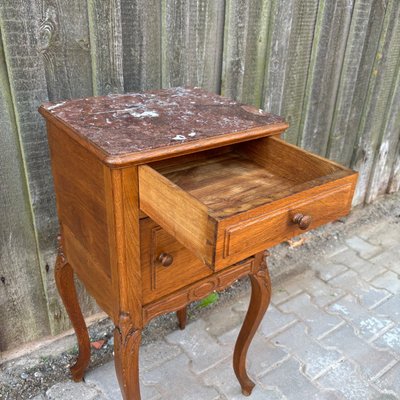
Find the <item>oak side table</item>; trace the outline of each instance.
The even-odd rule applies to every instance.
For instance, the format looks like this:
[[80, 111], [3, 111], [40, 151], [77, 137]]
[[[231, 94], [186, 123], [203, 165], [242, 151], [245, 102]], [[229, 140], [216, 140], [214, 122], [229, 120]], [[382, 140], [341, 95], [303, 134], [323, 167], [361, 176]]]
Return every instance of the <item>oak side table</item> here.
[[79, 356], [71, 370], [74, 381], [82, 380], [90, 358], [90, 347], [87, 329], [78, 304], [73, 278], [75, 273], [100, 306], [112, 319], [115, 325], [115, 365], [124, 400], [140, 400], [138, 354], [142, 329], [151, 319], [164, 313], [176, 311], [181, 328], [186, 324], [186, 305], [228, 285], [249, 274], [252, 290], [249, 308], [234, 349], [233, 367], [244, 394], [249, 396], [254, 386], [246, 371], [246, 353], [269, 303], [271, 290], [264, 250], [295, 235], [346, 215], [349, 211], [357, 177], [355, 172], [283, 141], [279, 136], [288, 126], [282, 118], [196, 88], [175, 88], [138, 94], [112, 95], [45, 104], [38, 109], [46, 119], [61, 233], [59, 251], [55, 271], [57, 286], [78, 338]]

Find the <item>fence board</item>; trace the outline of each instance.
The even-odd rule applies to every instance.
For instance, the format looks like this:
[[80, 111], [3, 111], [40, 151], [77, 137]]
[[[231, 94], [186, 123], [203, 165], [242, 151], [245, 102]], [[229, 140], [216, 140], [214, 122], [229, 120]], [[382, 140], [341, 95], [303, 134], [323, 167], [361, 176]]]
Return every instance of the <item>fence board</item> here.
[[[39, 48], [43, 56], [43, 63], [45, 68], [48, 93], [50, 100], [56, 101], [70, 98], [91, 96], [93, 92], [92, 81], [92, 69], [91, 65], [88, 14], [86, 1], [76, 0], [65, 2], [58, 2], [43, 0], [41, 6], [42, 15], [39, 31], [35, 30], [34, 33], [38, 32], [39, 37]], [[37, 49], [32, 48], [32, 53]]]
[[245, 1], [247, 0], [227, 0], [226, 5], [226, 11], [224, 35], [225, 36], [224, 45], [222, 80], [222, 85], [221, 90], [224, 95], [258, 107], [261, 106], [263, 91], [267, 42], [268, 23], [271, 3], [261, 0]]
[[123, 92], [122, 45], [121, 10], [120, 0], [88, 0], [90, 41], [90, 45], [92, 61], [93, 79], [93, 91], [95, 95], [101, 95], [111, 93], [118, 93]]
[[199, 86], [214, 92], [220, 91], [224, 17], [224, 0], [192, 0], [178, 1], [164, 0], [163, 4], [162, 27], [162, 54], [163, 58], [162, 77], [163, 86], [167, 87], [187, 85], [192, 86]]
[[294, 1], [293, 18], [289, 46], [288, 60], [289, 63], [286, 76], [284, 91], [284, 96], [282, 108], [282, 112], [290, 126], [285, 135], [285, 139], [292, 143], [297, 144], [303, 109], [303, 102], [305, 91], [312, 48], [313, 38], [319, 2], [318, 0], [305, 0], [303, 1]]
[[330, 133], [327, 156], [336, 161], [349, 165], [361, 111], [352, 105], [355, 104], [362, 107], [368, 82], [368, 78], [379, 37], [385, 10], [385, 4], [380, 0], [356, 0], [354, 7], [342, 70], [334, 115]]
[[0, 341], [0, 352], [24, 342], [37, 339], [49, 333], [50, 329], [47, 314], [47, 307], [42, 284], [34, 229], [24, 173], [23, 161], [19, 149], [18, 135], [13, 108], [0, 32], [0, 113], [1, 117], [0, 134], [0, 147], [1, 151], [0, 162], [0, 275], [0, 312], [1, 318]]
[[334, 111], [337, 91], [351, 18], [353, 6], [353, 0], [339, 0], [337, 1], [322, 1], [319, 8], [313, 42], [313, 48], [312, 52], [302, 116], [302, 120], [299, 130], [299, 144], [306, 149], [325, 156], [328, 143], [331, 124]]
[[160, 88], [161, 86], [161, 11], [160, 0], [121, 0], [121, 24], [122, 28], [124, 88], [126, 92]]
[[388, 193], [392, 193], [396, 192], [400, 190], [400, 137], [399, 139], [396, 151], [390, 178], [389, 183], [387, 190]]
[[294, 3], [293, 0], [272, 0], [271, 7], [268, 34], [266, 65], [264, 82], [262, 106], [267, 111], [278, 114], [282, 114], [282, 108], [284, 93], [284, 86], [287, 76], [289, 61], [289, 52], [290, 36], [292, 27]]
[[400, 56], [396, 67], [397, 73], [397, 78], [393, 85], [394, 91], [390, 103], [389, 112], [382, 131], [382, 139], [375, 153], [375, 158], [371, 173], [370, 181], [368, 183], [368, 190], [366, 200], [367, 204], [373, 202], [379, 194], [383, 194], [387, 191], [391, 175], [393, 165], [396, 157], [397, 145], [400, 139], [400, 60]]
[[357, 142], [354, 151], [351, 165], [359, 171], [359, 178], [354, 199], [354, 204], [359, 204], [363, 202], [368, 188], [368, 183], [373, 163], [375, 150], [381, 135], [385, 120], [388, 115], [389, 102], [393, 91], [393, 87], [397, 73], [398, 58], [400, 57], [400, 4], [395, 0], [390, 0], [387, 8], [379, 45], [372, 73], [370, 79], [367, 98], [366, 98], [362, 117], [360, 123]]

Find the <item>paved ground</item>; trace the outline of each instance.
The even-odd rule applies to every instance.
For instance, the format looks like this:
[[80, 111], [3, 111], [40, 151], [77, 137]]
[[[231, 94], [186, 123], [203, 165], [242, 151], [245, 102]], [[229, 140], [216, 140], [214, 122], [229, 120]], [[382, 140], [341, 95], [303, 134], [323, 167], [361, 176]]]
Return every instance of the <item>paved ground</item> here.
[[[272, 303], [253, 342], [249, 355], [249, 372], [258, 383], [251, 400], [276, 400], [387, 399], [400, 399], [400, 224], [378, 223], [368, 229], [368, 233], [358, 232], [357, 236], [347, 237], [345, 245], [341, 244], [327, 257], [309, 262], [307, 271], [284, 281], [281, 285], [273, 288]], [[248, 293], [234, 303], [217, 306], [209, 315], [191, 322], [185, 331], [176, 331], [141, 349], [141, 383], [143, 400], [229, 400], [244, 399], [231, 367], [232, 349], [247, 307]], [[121, 398], [112, 362], [89, 372], [84, 383], [63, 382], [54, 386], [34, 400], [45, 399], [116, 400]]]

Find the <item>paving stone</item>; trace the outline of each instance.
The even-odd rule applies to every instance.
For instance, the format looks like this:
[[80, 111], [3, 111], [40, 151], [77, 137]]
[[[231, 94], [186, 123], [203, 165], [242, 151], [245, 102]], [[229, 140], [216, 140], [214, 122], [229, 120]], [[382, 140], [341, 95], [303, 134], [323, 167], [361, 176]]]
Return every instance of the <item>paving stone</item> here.
[[342, 297], [345, 293], [343, 289], [333, 287], [327, 284], [318, 278], [313, 271], [307, 271], [299, 275], [298, 284], [305, 292], [311, 295], [313, 299], [313, 303], [321, 307], [322, 307], [333, 302], [338, 298]]
[[232, 349], [217, 342], [215, 338], [210, 335], [206, 330], [206, 323], [201, 319], [198, 320], [187, 325], [186, 329], [183, 331], [176, 331], [170, 334], [166, 338], [167, 342], [180, 346], [191, 359], [191, 367], [194, 372], [198, 374], [203, 372], [212, 367], [225, 358], [229, 357], [232, 353]]
[[181, 348], [176, 345], [172, 345], [167, 343], [163, 340], [159, 340], [140, 347], [140, 367], [142, 371], [155, 368], [165, 362], [174, 358], [182, 352]]
[[329, 307], [329, 311], [339, 315], [347, 321], [356, 331], [357, 335], [367, 341], [373, 339], [373, 337], [383, 330], [390, 327], [393, 323], [392, 321], [379, 315], [375, 311], [370, 311], [358, 304], [355, 298], [350, 295], [348, 295]]
[[379, 347], [379, 348], [391, 350], [394, 354], [399, 355], [400, 353], [400, 326], [398, 325], [387, 331], [373, 342], [375, 346]]
[[274, 335], [294, 323], [297, 319], [296, 315], [289, 313], [285, 313], [279, 310], [272, 305], [270, 305], [260, 325], [260, 331], [262, 335], [268, 338]]
[[343, 357], [341, 354], [335, 350], [325, 348], [318, 342], [312, 338], [307, 333], [307, 327], [301, 323], [297, 323], [278, 335], [273, 340], [277, 346], [284, 346], [291, 355], [293, 355], [305, 365], [304, 371], [306, 375], [313, 379], [320, 375]]
[[400, 296], [392, 296], [391, 298], [377, 306], [378, 307], [374, 308], [374, 312], [380, 314], [378, 315], [384, 316], [393, 321], [400, 323]]
[[376, 381], [376, 384], [381, 391], [391, 392], [395, 395], [400, 395], [400, 362], [395, 365], [381, 377]]
[[330, 346], [339, 350], [346, 358], [350, 359], [359, 365], [361, 372], [370, 378], [375, 377], [379, 372], [383, 370], [395, 360], [388, 352], [377, 349], [360, 338], [355, 334], [353, 328], [347, 324], [342, 326], [330, 333], [320, 341], [325, 347]]
[[362, 378], [352, 363], [346, 360], [340, 363], [334, 368], [329, 371], [316, 381], [325, 388], [340, 391], [343, 395], [345, 399], [354, 400], [376, 400], [381, 399], [381, 394], [370, 385], [369, 385], [367, 381]]
[[302, 288], [297, 284], [297, 279], [298, 278], [294, 277], [289, 279], [283, 284], [275, 286], [272, 286], [272, 298], [271, 300], [274, 305], [276, 305], [288, 300], [290, 298], [302, 292]]
[[378, 289], [371, 285], [367, 282], [360, 278], [356, 272], [352, 271], [348, 271], [332, 279], [329, 283], [335, 287], [344, 289], [349, 292], [353, 295], [359, 300], [361, 304], [368, 308], [370, 308], [377, 304], [381, 302], [386, 298], [390, 297], [391, 293], [383, 289]]
[[[247, 364], [248, 371], [257, 376], [265, 372], [266, 369], [270, 368], [275, 364], [283, 360], [288, 354], [280, 348], [278, 348], [269, 340], [258, 333], [257, 332], [248, 351]], [[228, 345], [231, 350], [231, 356], [240, 330], [240, 326], [234, 329], [220, 338], [222, 343]]]
[[190, 360], [186, 354], [180, 354], [179, 356], [167, 362], [156, 368], [143, 373], [143, 380], [146, 385], [155, 386], [160, 391], [162, 400], [175, 400], [179, 397], [179, 400], [222, 400], [220, 395], [215, 388], [207, 387], [203, 381], [199, 377], [192, 373], [189, 367]]
[[321, 391], [309, 381], [305, 375], [301, 371], [301, 365], [297, 360], [290, 358], [278, 367], [273, 369], [261, 378], [259, 380], [262, 385], [267, 388], [275, 388], [284, 395], [287, 400], [298, 400], [302, 399], [313, 400], [321, 400]]
[[354, 236], [347, 239], [346, 240], [346, 244], [351, 248], [357, 252], [362, 258], [368, 259], [378, 254], [382, 251], [382, 247], [374, 245], [361, 238], [357, 236]]
[[[85, 377], [85, 382], [94, 385], [101, 390], [107, 400], [122, 400], [122, 395], [119, 386], [115, 370], [114, 362], [109, 362], [102, 366], [88, 372]], [[146, 386], [141, 380], [140, 385], [141, 391], [141, 395], [143, 400], [156, 400], [161, 399], [161, 396], [157, 389], [151, 386]]]
[[231, 310], [227, 307], [220, 307], [212, 311], [208, 316], [204, 318], [206, 325], [206, 331], [210, 334], [217, 337], [227, 332], [231, 331], [234, 327], [242, 324], [247, 310], [249, 301], [249, 297], [239, 300], [235, 306], [233, 306]]
[[249, 290], [249, 295], [244, 296], [239, 298], [232, 307], [232, 310], [237, 313], [241, 314], [241, 319], [243, 314], [247, 314], [246, 313], [248, 309], [250, 297], [250, 292]]
[[353, 250], [349, 249], [335, 255], [330, 258], [330, 261], [334, 263], [346, 265], [349, 269], [353, 270], [358, 273], [361, 278], [367, 281], [369, 281], [376, 276], [386, 272], [386, 268], [381, 264], [376, 263], [372, 263], [372, 260], [368, 261], [362, 258]]
[[370, 259], [370, 262], [375, 266], [383, 270], [384, 273], [386, 268], [389, 269], [398, 274], [400, 274], [400, 248], [399, 248], [388, 251], [386, 251]]
[[371, 281], [371, 284], [379, 288], [383, 288], [389, 291], [393, 294], [400, 295], [400, 275], [396, 273], [391, 271], [388, 271], [383, 274], [375, 278]]
[[75, 399], [84, 400], [106, 400], [106, 398], [100, 394], [98, 390], [84, 383], [76, 383], [72, 381], [65, 382], [59, 383], [53, 386], [48, 390], [47, 389], [46, 395], [48, 400], [77, 400]]
[[400, 239], [400, 228], [393, 224], [388, 225], [388, 221], [384, 221], [377, 224], [372, 227], [372, 228], [360, 231], [357, 235], [375, 245], [387, 248], [395, 247], [399, 245]]
[[317, 338], [341, 324], [343, 320], [336, 316], [329, 314], [316, 306], [312, 301], [311, 297], [307, 293], [303, 293], [278, 306], [282, 311], [295, 313], [309, 328], [312, 336]]
[[[321, 279], [322, 281], [327, 282], [334, 277], [348, 270], [348, 267], [343, 264], [336, 263], [332, 263], [329, 259], [325, 258], [326, 259], [311, 261], [310, 266], [316, 273], [317, 278]], [[348, 250], [347, 247], [342, 250]]]
[[[208, 371], [202, 376], [204, 383], [208, 386], [214, 387], [229, 400], [243, 400], [244, 397], [241, 391], [240, 385], [234, 373], [231, 363], [224, 362]], [[281, 393], [275, 389], [269, 389], [263, 388], [254, 378], [254, 374], [253, 376], [249, 370], [249, 374], [251, 378], [256, 384], [251, 395], [251, 400], [284, 400], [284, 399]]]
[[379, 235], [383, 232], [387, 230], [387, 221], [385, 220], [374, 224], [363, 227], [363, 229], [358, 230], [357, 235], [358, 236], [367, 241], [368, 241], [373, 244], [377, 244], [374, 240], [375, 237]]
[[[325, 258], [329, 258], [337, 254], [346, 250], [348, 250], [349, 247], [345, 244], [337, 241], [338, 242], [332, 242], [328, 243], [328, 245], [322, 249], [322, 252]], [[337, 240], [337, 238], [335, 235], [331, 237], [333, 240]]]

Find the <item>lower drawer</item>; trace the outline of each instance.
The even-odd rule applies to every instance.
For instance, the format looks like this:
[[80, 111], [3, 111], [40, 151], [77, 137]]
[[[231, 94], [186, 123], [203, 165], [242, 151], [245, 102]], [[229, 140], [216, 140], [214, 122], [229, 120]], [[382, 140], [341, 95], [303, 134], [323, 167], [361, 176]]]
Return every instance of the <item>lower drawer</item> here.
[[170, 235], [149, 218], [140, 220], [141, 240], [141, 256], [143, 291], [143, 298], [144, 304], [151, 302], [212, 274], [213, 271], [189, 250], [179, 243], [174, 237]]

